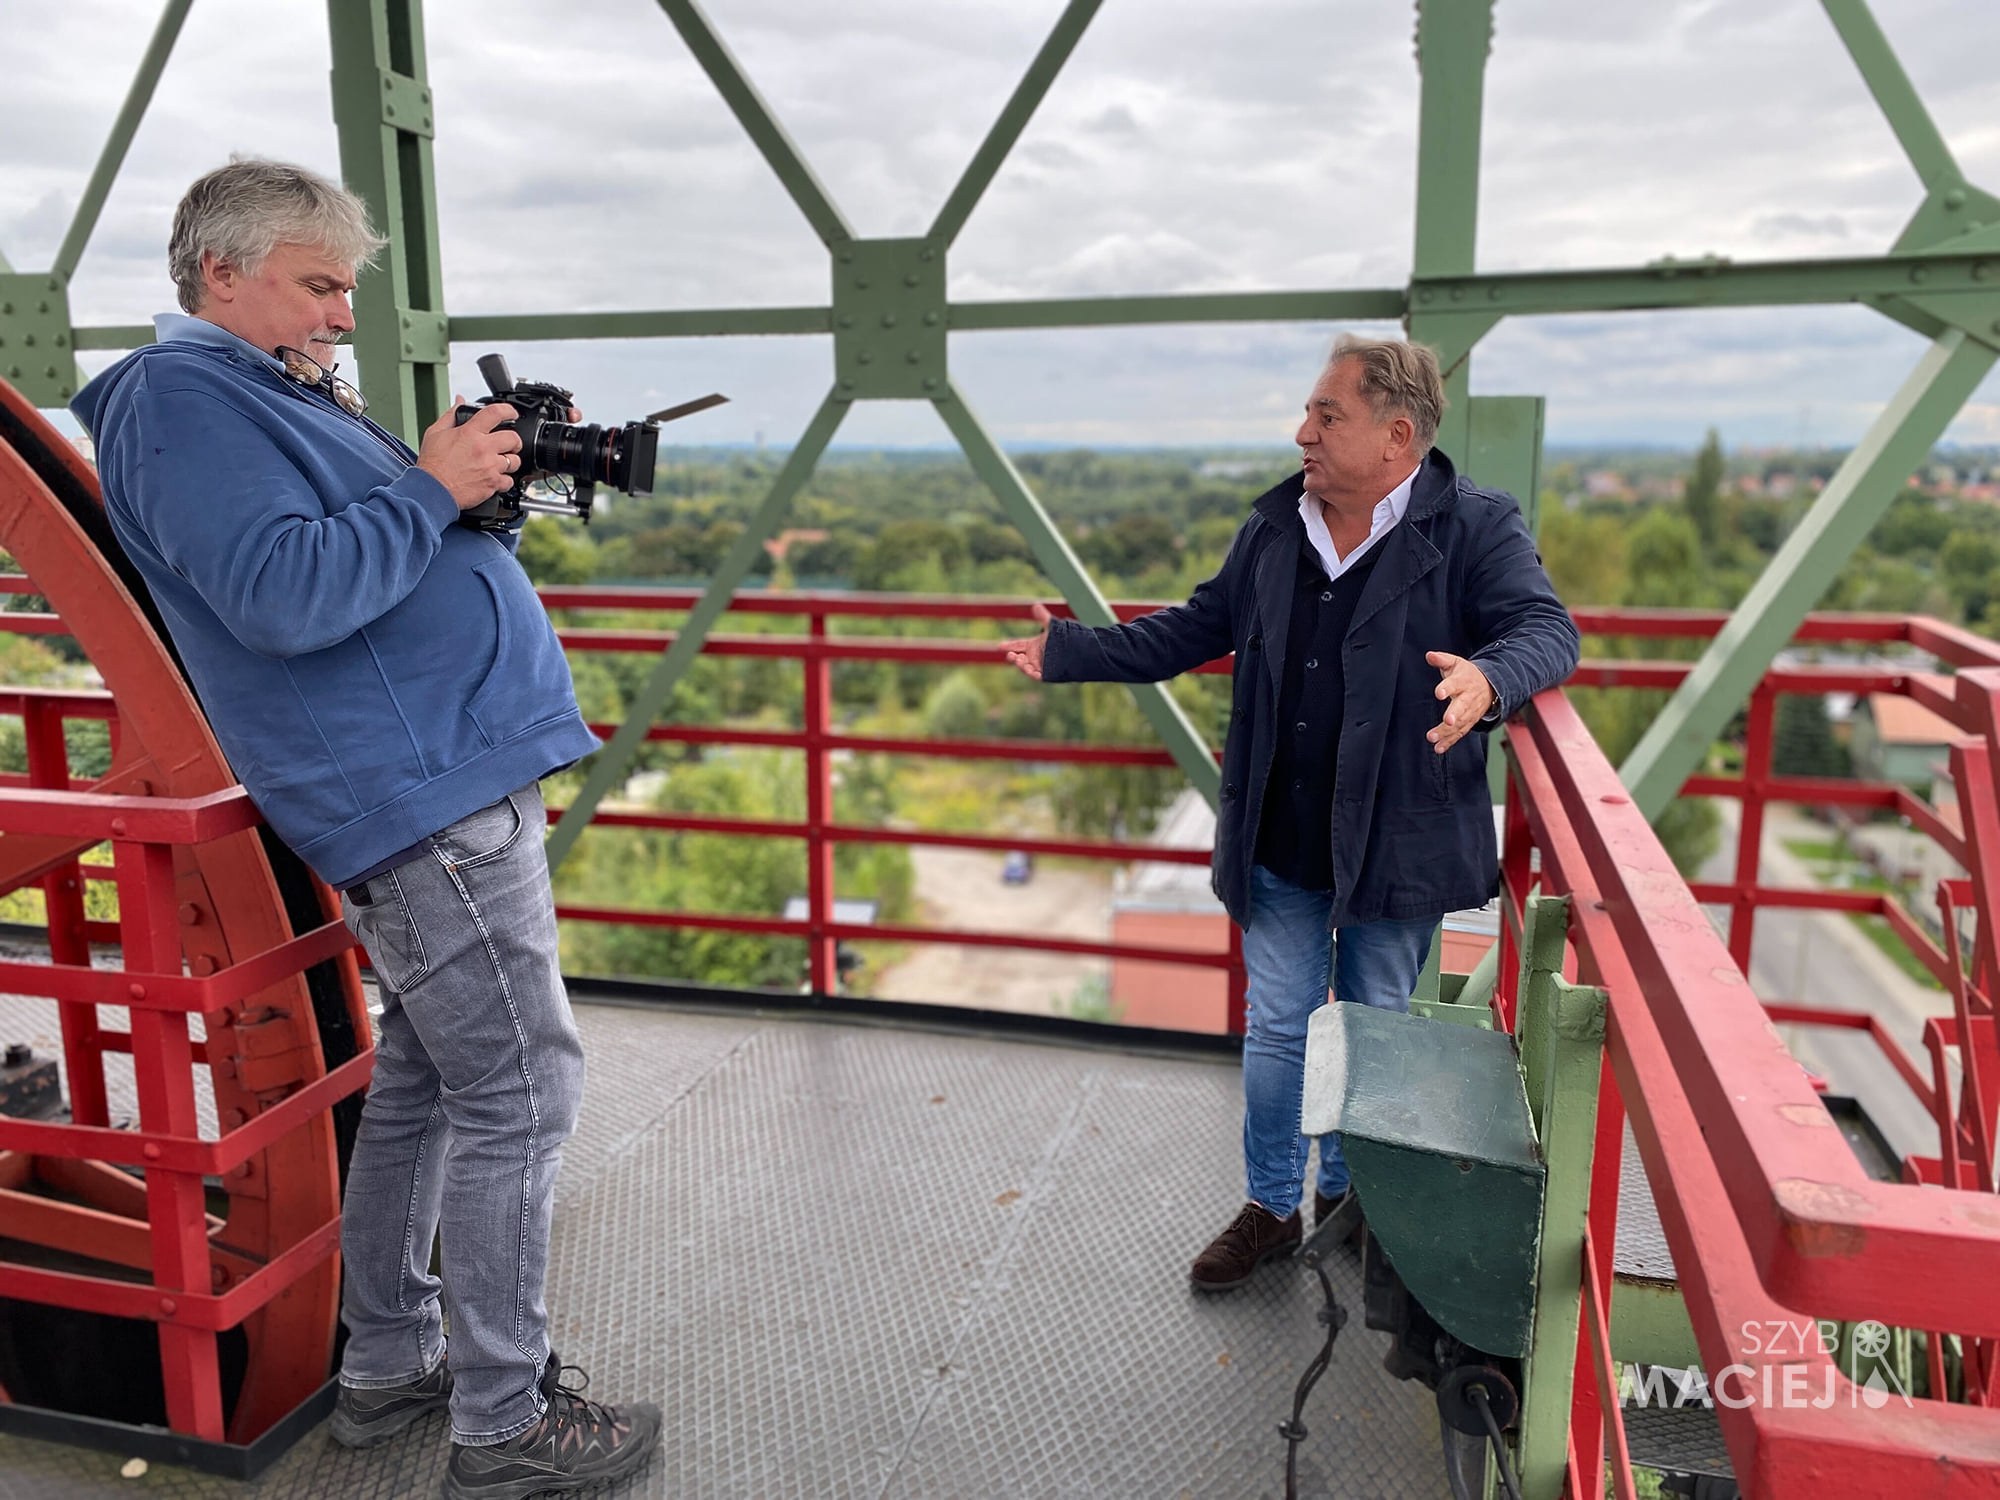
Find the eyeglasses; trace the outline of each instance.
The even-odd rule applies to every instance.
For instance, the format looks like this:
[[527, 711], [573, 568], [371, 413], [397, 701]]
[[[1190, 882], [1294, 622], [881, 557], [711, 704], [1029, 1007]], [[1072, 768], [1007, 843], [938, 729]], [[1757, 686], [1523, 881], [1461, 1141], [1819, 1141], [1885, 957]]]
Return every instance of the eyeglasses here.
[[348, 414], [358, 418], [366, 411], [367, 403], [360, 390], [350, 383], [337, 377], [333, 368], [324, 367], [303, 352], [289, 346], [279, 346], [275, 353], [282, 362], [286, 376], [304, 385], [322, 389]]

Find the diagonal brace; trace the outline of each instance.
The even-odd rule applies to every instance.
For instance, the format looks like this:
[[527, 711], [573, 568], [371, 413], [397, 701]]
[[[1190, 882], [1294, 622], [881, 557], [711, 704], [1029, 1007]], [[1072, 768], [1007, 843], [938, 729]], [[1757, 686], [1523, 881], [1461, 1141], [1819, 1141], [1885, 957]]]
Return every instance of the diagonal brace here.
[[[990, 487], [1028, 543], [1044, 576], [1054, 583], [1081, 622], [1091, 625], [1116, 624], [1116, 616], [1042, 505], [954, 386], [934, 403], [979, 476]], [[1218, 805], [1221, 773], [1206, 741], [1162, 683], [1132, 685], [1133, 696], [1186, 776], [1212, 808]]]
[[708, 586], [667, 650], [628, 708], [626, 720], [592, 760], [586, 782], [547, 839], [547, 859], [552, 870], [561, 864], [607, 793], [620, 784], [654, 721], [703, 645], [716, 620], [726, 611], [735, 591], [750, 570], [836, 432], [851, 403], [828, 394], [772, 484], [772, 488], [719, 565]]

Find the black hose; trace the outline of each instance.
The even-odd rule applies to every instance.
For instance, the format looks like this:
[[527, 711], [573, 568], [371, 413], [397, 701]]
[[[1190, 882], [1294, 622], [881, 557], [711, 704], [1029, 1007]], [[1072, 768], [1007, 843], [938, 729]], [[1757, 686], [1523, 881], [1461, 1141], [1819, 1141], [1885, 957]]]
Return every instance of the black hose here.
[[1306, 1252], [1302, 1259], [1320, 1281], [1325, 1303], [1317, 1317], [1327, 1331], [1324, 1343], [1304, 1372], [1296, 1386], [1290, 1419], [1277, 1428], [1287, 1445], [1285, 1500], [1298, 1500], [1297, 1483], [1298, 1448], [1309, 1433], [1301, 1419], [1304, 1404], [1312, 1387], [1329, 1366], [1336, 1338], [1347, 1317], [1346, 1310], [1337, 1303], [1330, 1281], [1323, 1269], [1318, 1250]]

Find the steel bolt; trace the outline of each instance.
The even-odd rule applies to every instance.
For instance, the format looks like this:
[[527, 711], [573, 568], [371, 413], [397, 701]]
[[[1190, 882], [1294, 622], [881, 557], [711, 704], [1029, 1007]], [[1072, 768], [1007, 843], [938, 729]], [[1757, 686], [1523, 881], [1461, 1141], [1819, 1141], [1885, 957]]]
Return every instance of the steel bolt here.
[[147, 1160], [158, 1160], [161, 1156], [161, 1148], [155, 1143], [148, 1142], [142, 1148], [142, 1156]]
[[182, 902], [179, 908], [179, 918], [184, 925], [193, 926], [199, 925], [204, 917], [202, 909], [196, 902]]
[[196, 956], [191, 963], [192, 972], [198, 977], [206, 977], [214, 974], [219, 968], [218, 960], [212, 955], [208, 954], [202, 954]]
[[211, 1267], [211, 1290], [218, 1293], [224, 1290], [230, 1281], [230, 1274], [226, 1268], [218, 1264]]
[[1943, 204], [1947, 210], [1955, 211], [1963, 207], [1968, 198], [1963, 188], [1953, 188], [1944, 195]]

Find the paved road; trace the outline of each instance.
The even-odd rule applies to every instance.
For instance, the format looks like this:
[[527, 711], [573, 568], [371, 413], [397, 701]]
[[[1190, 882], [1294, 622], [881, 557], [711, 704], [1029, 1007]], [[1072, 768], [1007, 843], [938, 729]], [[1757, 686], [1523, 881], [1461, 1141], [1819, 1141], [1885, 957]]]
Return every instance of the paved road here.
[[[1013, 887], [1001, 882], [1002, 855], [985, 851], [919, 846], [913, 848], [916, 888], [925, 925], [1108, 941], [1111, 928], [1109, 875], [1090, 868], [1065, 868], [1045, 860], [1038, 862], [1031, 882]], [[873, 992], [880, 998], [960, 1005], [993, 1010], [1063, 1015], [1071, 1013], [1070, 1002], [1087, 980], [1108, 977], [1108, 961], [1024, 950], [958, 945], [927, 945], [882, 975]]]
[[[1930, 1067], [1920, 1044], [1924, 1018], [1951, 1013], [1949, 996], [1911, 981], [1845, 914], [1768, 910], [1758, 916], [1750, 976], [1757, 995], [1767, 1001], [1795, 999], [1808, 1005], [1875, 1013], [1927, 1076]], [[1892, 1066], [1866, 1035], [1817, 1027], [1780, 1027], [1799, 1062], [1827, 1079], [1834, 1092], [1856, 1096], [1898, 1153], [1937, 1154], [1938, 1144], [1934, 1124]], [[1826, 829], [1782, 808], [1767, 818], [1762, 860], [1765, 884], [1809, 887], [1813, 882], [1806, 867], [1783, 847], [1783, 838], [1827, 838]], [[1734, 803], [1721, 803], [1731, 838], [1702, 871], [1707, 880], [1730, 880], [1733, 874]]]

